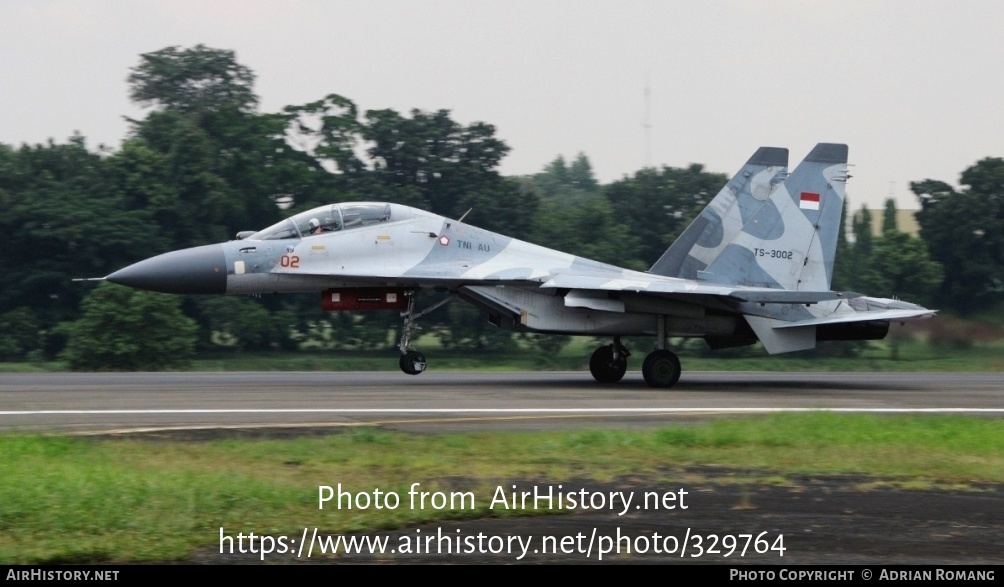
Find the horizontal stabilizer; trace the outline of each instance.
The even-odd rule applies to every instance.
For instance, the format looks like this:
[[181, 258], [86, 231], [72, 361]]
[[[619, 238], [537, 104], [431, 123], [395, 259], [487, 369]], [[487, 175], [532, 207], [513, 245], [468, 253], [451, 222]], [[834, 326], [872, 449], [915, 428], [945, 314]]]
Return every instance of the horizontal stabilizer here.
[[917, 310], [878, 310], [840, 314], [819, 318], [789, 322], [781, 322], [773, 327], [778, 328], [796, 328], [806, 326], [816, 326], [830, 324], [848, 323], [878, 320], [905, 321], [929, 318], [935, 316], [935, 311], [924, 309]]
[[746, 320], [768, 353], [775, 354], [791, 352], [816, 348], [816, 328], [812, 325], [800, 325], [796, 328], [780, 328], [781, 325], [790, 325], [776, 319], [746, 315]]

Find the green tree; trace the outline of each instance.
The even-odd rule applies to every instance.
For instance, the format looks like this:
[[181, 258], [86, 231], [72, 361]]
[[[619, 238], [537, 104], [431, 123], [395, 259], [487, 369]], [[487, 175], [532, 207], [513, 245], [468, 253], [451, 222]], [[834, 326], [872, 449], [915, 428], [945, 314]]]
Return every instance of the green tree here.
[[[504, 182], [496, 169], [510, 147], [494, 136], [495, 128], [491, 125], [479, 122], [464, 126], [451, 119], [447, 110], [432, 112], [413, 110], [410, 119], [392, 110], [371, 110], [366, 113], [364, 139], [371, 142], [367, 152], [373, 162], [375, 175], [385, 185], [392, 188], [410, 188], [416, 191], [422, 201], [413, 203], [436, 213], [456, 218], [466, 211], [464, 197], [474, 193], [491, 193], [504, 188]], [[533, 211], [512, 207], [508, 214], [530, 217]]]
[[[157, 252], [229, 240], [239, 231], [261, 229], [278, 221], [284, 215], [279, 203], [292, 205], [288, 213], [331, 201], [331, 193], [348, 194], [346, 177], [365, 170], [353, 153], [361, 138], [354, 104], [336, 95], [302, 106], [291, 106], [278, 113], [258, 113], [252, 71], [236, 61], [234, 53], [200, 46], [190, 49], [169, 48], [143, 56], [129, 79], [132, 99], [153, 109], [143, 120], [133, 120], [132, 135], [109, 160], [108, 188], [127, 208], [141, 210], [154, 217], [147, 242], [159, 244]], [[207, 349], [231, 332], [239, 348], [295, 347], [288, 318], [281, 314], [294, 306], [306, 313], [308, 306], [301, 296], [290, 302], [269, 297], [243, 308], [248, 315], [235, 315], [235, 306], [247, 300], [221, 300], [220, 313], [206, 312], [204, 302], [185, 301], [184, 310], [200, 322], [200, 346]], [[152, 256], [140, 248], [129, 248], [129, 262]]]
[[852, 218], [852, 233], [855, 241], [849, 251], [850, 271], [841, 273], [847, 278], [847, 289], [877, 296], [876, 288], [886, 288], [883, 278], [875, 264], [874, 252], [876, 244], [876, 239], [872, 231], [872, 217], [866, 206], [862, 204], [861, 210]]
[[893, 230], [885, 232], [876, 242], [870, 256], [865, 261], [871, 281], [862, 290], [875, 297], [900, 298], [916, 303], [929, 304], [933, 294], [943, 278], [943, 271], [940, 264], [932, 260], [924, 242], [903, 232]]
[[565, 252], [602, 262], [643, 270], [648, 267], [638, 263], [632, 258], [636, 247], [636, 241], [629, 230], [617, 221], [610, 202], [600, 195], [592, 195], [570, 203], [554, 198], [547, 198], [542, 202], [531, 236], [533, 242]]
[[571, 166], [567, 165], [564, 158], [560, 155], [544, 167], [542, 171], [524, 179], [529, 182], [540, 192], [543, 197], [556, 199], [561, 201], [565, 204], [570, 204], [599, 193], [599, 185], [592, 172], [592, 166], [585, 154], [580, 152]]
[[872, 230], [872, 220], [870, 212], [865, 204], [862, 204], [860, 211], [853, 219], [852, 230], [854, 237], [854, 247], [859, 259], [866, 259], [871, 253], [874, 241], [874, 236]]
[[[378, 184], [370, 187], [376, 195], [366, 199], [386, 199], [419, 207], [452, 218], [465, 217], [465, 222], [493, 231], [516, 236], [529, 234], [539, 200], [536, 191], [525, 189], [519, 182], [502, 177], [496, 169], [510, 148], [495, 136], [495, 127], [481, 122], [464, 125], [453, 120], [447, 110], [431, 112], [412, 110], [409, 117], [392, 110], [369, 110], [362, 122], [366, 152], [372, 167], [370, 174]], [[452, 303], [441, 315], [450, 315], [448, 327], [443, 330], [444, 345], [450, 348], [502, 348], [512, 345], [511, 334], [486, 324], [483, 315], [469, 316]], [[367, 317], [366, 324], [374, 321]]]
[[68, 342], [62, 356], [73, 370], [117, 371], [162, 370], [185, 366], [194, 354], [197, 329], [195, 322], [183, 315], [180, 309], [180, 299], [174, 296], [141, 291], [103, 282], [83, 299], [81, 318], [67, 326]]
[[897, 217], [898, 213], [894, 199], [890, 198], [886, 200], [883, 212], [882, 227], [882, 233], [892, 232], [898, 230]]
[[932, 180], [911, 183], [910, 187], [922, 205], [917, 217], [921, 229], [920, 234], [934, 257], [944, 267], [944, 278], [937, 292], [938, 305], [966, 314], [991, 307], [1004, 300], [1004, 158], [985, 158], [964, 171], [961, 176], [962, 190], [957, 191], [944, 182]]
[[293, 329], [295, 320], [288, 311], [271, 312], [259, 301], [245, 297], [225, 296], [200, 299], [198, 301], [203, 321], [211, 329], [209, 338], [224, 346], [233, 346], [242, 350], [292, 349], [296, 346], [293, 337]]
[[571, 186], [571, 182], [569, 176], [568, 166], [563, 156], [558, 155], [553, 161], [546, 165], [541, 172], [532, 176], [534, 183], [542, 192], [545, 196], [552, 197], [558, 196], [564, 189]]
[[855, 240], [851, 253], [854, 269], [848, 277], [850, 288], [872, 296], [903, 299], [922, 304], [929, 303], [943, 275], [941, 265], [932, 259], [924, 242], [896, 229], [897, 212], [894, 200], [888, 199], [883, 210], [882, 235], [876, 239], [872, 232], [871, 216], [864, 204], [853, 220], [853, 229]]
[[572, 337], [567, 335], [542, 334], [528, 333], [521, 333], [520, 336], [536, 354], [535, 358], [537, 363], [544, 366], [552, 366], [557, 363], [556, 359], [562, 349], [571, 342]]
[[336, 149], [352, 152], [343, 145], [315, 144], [311, 150], [290, 146], [305, 118], [319, 118], [327, 124], [339, 117], [322, 110], [348, 105], [350, 119], [356, 115], [350, 102], [335, 96], [301, 107], [291, 107], [280, 113], [263, 114], [256, 111], [258, 99], [253, 90], [254, 73], [236, 61], [234, 52], [199, 46], [189, 49], [168, 48], [141, 56], [141, 63], [129, 75], [130, 95], [138, 104], [154, 108], [144, 120], [133, 120], [132, 138], [124, 145], [115, 169], [125, 198], [131, 202], [147, 202], [174, 249], [230, 239], [238, 231], [262, 228], [281, 219], [278, 201], [305, 202], [330, 182], [331, 174], [324, 171], [323, 161], [337, 157]]
[[314, 188], [311, 170], [320, 168], [309, 156], [292, 149], [278, 138], [287, 124], [283, 116], [250, 114], [233, 111], [209, 112], [198, 115], [173, 111], [151, 113], [145, 120], [134, 122], [134, 135], [112, 159], [116, 184], [126, 201], [144, 206], [157, 217], [158, 223], [174, 249], [230, 239], [237, 231], [262, 228], [279, 220], [281, 215], [275, 201], [282, 197], [297, 199]]
[[174, 46], [142, 55], [140, 65], [132, 69], [128, 79], [130, 86], [130, 99], [144, 105], [187, 112], [203, 112], [229, 108], [249, 112], [257, 106], [258, 100], [252, 89], [255, 76], [250, 69], [237, 62], [233, 51], [214, 49], [200, 44], [190, 49], [180, 49]]
[[593, 173], [591, 163], [584, 153], [580, 152], [569, 168], [568, 173], [568, 178], [571, 185], [586, 192], [592, 193], [598, 191], [599, 185]]
[[444, 309], [446, 313], [445, 322], [438, 331], [443, 347], [452, 350], [466, 350], [493, 351], [510, 350], [516, 346], [511, 332], [499, 328], [489, 323], [484, 312], [466, 303], [449, 303]]
[[357, 175], [367, 170], [364, 163], [355, 152], [362, 142], [362, 136], [365, 129], [359, 118], [358, 108], [351, 100], [336, 94], [330, 94], [323, 99], [299, 106], [288, 106], [284, 110], [287, 121], [286, 138], [300, 150], [310, 155], [320, 162], [329, 164], [331, 171], [341, 174]]
[[525, 239], [532, 229], [540, 203], [539, 197], [535, 191], [528, 189], [516, 179], [502, 178], [498, 180], [466, 193], [458, 199], [458, 208], [469, 212], [464, 222], [517, 238]]
[[845, 197], [842, 207], [841, 223], [839, 228], [835, 256], [835, 263], [831, 286], [835, 290], [847, 290], [851, 288], [856, 265], [853, 250], [847, 238], [848, 202]]
[[707, 173], [701, 164], [693, 164], [686, 168], [664, 167], [660, 169], [647, 168], [606, 186], [605, 194], [610, 202], [617, 221], [628, 227], [635, 239], [637, 248], [631, 257], [646, 268], [653, 264], [701, 211], [726, 182], [728, 178], [722, 174]]
[[8, 360], [15, 359], [23, 359], [30, 352], [40, 348], [44, 345], [35, 314], [30, 308], [20, 307], [0, 316], [0, 359]]
[[[876, 240], [870, 255], [863, 262], [863, 269], [857, 277], [863, 291], [873, 296], [891, 298], [900, 298], [923, 305], [929, 305], [933, 294], [943, 278], [943, 271], [941, 265], [931, 259], [924, 241], [892, 228], [888, 228], [888, 223], [884, 223], [885, 229], [881, 237]], [[889, 337], [891, 358], [897, 361], [903, 335], [894, 330]], [[886, 207], [888, 217], [890, 207]], [[896, 208], [892, 207], [893, 214]]]
[[70, 278], [102, 276], [132, 259], [128, 256], [162, 251], [150, 249], [149, 242], [157, 243], [157, 227], [152, 225], [150, 216], [142, 210], [130, 210], [109, 191], [107, 160], [87, 150], [84, 137], [75, 134], [66, 144], [26, 145], [16, 150], [0, 148], [0, 241], [0, 267], [7, 283], [0, 291], [0, 313], [24, 306], [34, 311], [40, 329], [46, 330], [58, 323], [77, 318], [80, 299], [86, 291]]

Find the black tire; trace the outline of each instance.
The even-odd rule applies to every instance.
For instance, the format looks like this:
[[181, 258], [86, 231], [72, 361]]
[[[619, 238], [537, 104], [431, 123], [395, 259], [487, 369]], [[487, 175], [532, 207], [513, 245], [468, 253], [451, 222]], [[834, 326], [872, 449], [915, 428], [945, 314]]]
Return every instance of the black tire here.
[[426, 360], [423, 354], [416, 351], [408, 351], [399, 358], [399, 366], [404, 373], [411, 375], [417, 375], [423, 373], [426, 367]]
[[678, 357], [669, 350], [655, 350], [646, 357], [642, 370], [645, 381], [652, 387], [659, 388], [670, 388], [678, 382], [682, 371]]
[[621, 355], [615, 360], [613, 356], [613, 349], [612, 344], [598, 348], [592, 355], [590, 361], [590, 371], [596, 381], [606, 384], [616, 383], [622, 379], [627, 369], [627, 361], [625, 356]]

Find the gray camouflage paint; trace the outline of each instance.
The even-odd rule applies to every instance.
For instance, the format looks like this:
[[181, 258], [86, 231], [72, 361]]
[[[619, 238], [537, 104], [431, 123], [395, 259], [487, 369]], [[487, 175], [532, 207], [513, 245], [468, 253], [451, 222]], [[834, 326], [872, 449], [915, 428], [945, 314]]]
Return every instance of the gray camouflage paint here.
[[[802, 290], [828, 290], [831, 280], [846, 178], [847, 145], [821, 143], [816, 146], [790, 176], [786, 177], [787, 149], [762, 147], [716, 196], [697, 219], [649, 271], [657, 274], [724, 284]], [[800, 202], [803, 191], [820, 194], [820, 210], [801, 208]], [[760, 250], [768, 251], [767, 257], [754, 253]], [[770, 258], [772, 252], [781, 258]]]
[[707, 267], [759, 209], [786, 174], [788, 159], [788, 149], [762, 146], [716, 195], [698, 217], [648, 271], [654, 274], [687, 279], [698, 279], [698, 273]]
[[[846, 178], [847, 146], [820, 143], [788, 177], [786, 149], [764, 147], [758, 150], [648, 272], [632, 271], [514, 239], [410, 207], [390, 203], [391, 215], [378, 223], [300, 238], [269, 240], [248, 239], [169, 253], [129, 266], [106, 277], [110, 281], [157, 291], [240, 294], [307, 291], [372, 286], [445, 288], [499, 316], [499, 324], [511, 329], [544, 332], [615, 335], [654, 334], [658, 315], [665, 315], [669, 336], [704, 336], [726, 346], [730, 336], [749, 339], [743, 316], [770, 353], [813, 347], [818, 325], [883, 320], [906, 320], [930, 316], [933, 312], [908, 303], [829, 291]], [[799, 207], [803, 190], [821, 194], [819, 211]], [[783, 252], [780, 258], [765, 257], [760, 250]], [[314, 210], [296, 216], [310, 217]]]

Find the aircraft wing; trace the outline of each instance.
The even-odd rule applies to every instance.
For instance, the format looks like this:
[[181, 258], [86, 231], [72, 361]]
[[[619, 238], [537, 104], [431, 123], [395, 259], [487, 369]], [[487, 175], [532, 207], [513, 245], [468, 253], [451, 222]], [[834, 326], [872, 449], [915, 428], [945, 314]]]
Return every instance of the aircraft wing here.
[[[744, 316], [770, 354], [815, 347], [816, 327], [877, 321], [906, 321], [931, 317], [936, 313], [926, 308], [898, 300], [868, 297], [852, 292], [784, 290], [708, 283], [693, 280], [630, 272], [617, 276], [583, 273], [561, 272], [542, 284], [543, 288], [567, 289], [564, 299], [565, 306], [614, 312], [637, 311], [664, 312], [685, 315], [689, 312], [699, 315], [712, 298], [733, 303], [727, 304]], [[770, 304], [789, 304], [780, 312], [771, 311]], [[609, 292], [618, 292], [615, 300]], [[815, 311], [805, 307], [816, 305]]]
[[451, 287], [489, 285], [507, 285], [521, 287], [538, 287], [542, 289], [568, 289], [588, 296], [590, 291], [602, 296], [606, 292], [619, 292], [678, 298], [710, 296], [741, 302], [772, 304], [812, 304], [831, 300], [848, 299], [862, 295], [852, 292], [804, 291], [704, 283], [693, 280], [667, 277], [623, 270], [587, 272], [570, 272], [566, 270], [543, 272], [529, 269], [504, 271], [471, 276], [458, 267], [424, 266], [396, 275], [391, 271], [374, 270], [356, 273], [340, 272], [336, 275], [313, 274], [314, 279], [326, 281], [350, 280], [354, 282], [370, 282], [375, 284], [400, 286]]
[[539, 287], [546, 288], [616, 292], [627, 292], [658, 295], [683, 295], [724, 297], [741, 302], [795, 304], [813, 304], [823, 301], [854, 298], [862, 295], [853, 292], [813, 291], [784, 290], [772, 288], [761, 288], [703, 283], [687, 279], [669, 278], [655, 275], [639, 274], [635, 276], [617, 277], [595, 274], [558, 273]]

